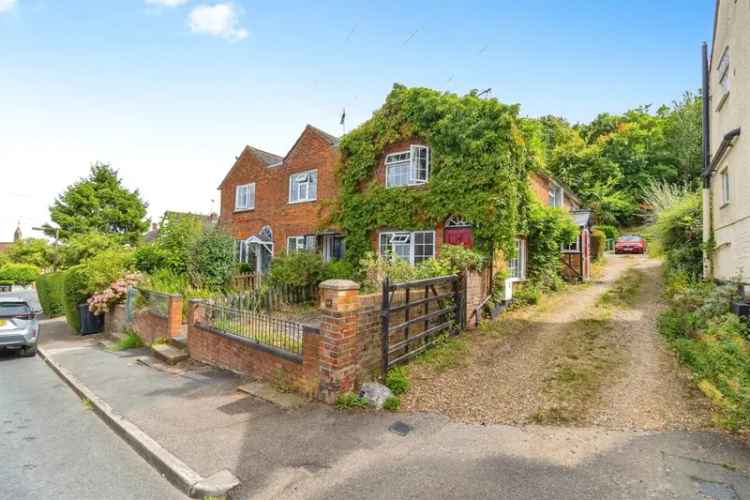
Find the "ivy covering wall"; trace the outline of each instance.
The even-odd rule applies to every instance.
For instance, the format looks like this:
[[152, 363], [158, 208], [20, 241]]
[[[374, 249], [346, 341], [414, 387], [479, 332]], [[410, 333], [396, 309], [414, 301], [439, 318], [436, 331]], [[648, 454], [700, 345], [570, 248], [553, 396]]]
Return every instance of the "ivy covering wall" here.
[[[473, 224], [476, 243], [480, 250], [499, 248], [511, 254], [514, 237], [526, 231], [527, 211], [531, 195], [528, 184], [528, 171], [538, 165], [539, 158], [526, 136], [518, 105], [505, 105], [494, 99], [482, 99], [474, 93], [463, 96], [422, 88], [409, 88], [396, 84], [382, 107], [367, 121], [343, 137], [340, 144], [341, 162], [339, 169], [341, 194], [332, 220], [347, 233], [347, 259], [355, 265], [371, 249], [370, 236], [376, 229], [386, 226], [406, 230], [432, 228], [453, 214]], [[374, 177], [386, 147], [396, 142], [413, 138], [423, 139], [431, 148], [431, 175], [428, 183], [423, 186], [387, 188]]]

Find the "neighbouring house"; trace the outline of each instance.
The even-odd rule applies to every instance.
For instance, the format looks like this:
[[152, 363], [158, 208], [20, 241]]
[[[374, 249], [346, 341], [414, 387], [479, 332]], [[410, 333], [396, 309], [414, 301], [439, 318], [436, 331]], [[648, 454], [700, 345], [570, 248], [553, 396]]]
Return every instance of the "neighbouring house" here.
[[323, 226], [326, 215], [338, 193], [335, 168], [338, 157], [338, 138], [308, 124], [284, 157], [250, 146], [246, 146], [219, 186], [221, 194], [220, 224], [227, 229], [237, 242], [237, 258], [261, 273], [266, 272], [273, 257], [287, 251], [310, 250], [320, 251], [326, 261], [340, 259], [345, 251], [343, 235], [335, 228]]
[[703, 49], [704, 140], [703, 199], [704, 241], [714, 247], [704, 253], [704, 273], [707, 278], [727, 280], [744, 273], [745, 285], [750, 285], [750, 217], [750, 140], [744, 137], [750, 130], [750, 28], [750, 6], [746, 1], [716, 0], [713, 40], [709, 57], [707, 45]]

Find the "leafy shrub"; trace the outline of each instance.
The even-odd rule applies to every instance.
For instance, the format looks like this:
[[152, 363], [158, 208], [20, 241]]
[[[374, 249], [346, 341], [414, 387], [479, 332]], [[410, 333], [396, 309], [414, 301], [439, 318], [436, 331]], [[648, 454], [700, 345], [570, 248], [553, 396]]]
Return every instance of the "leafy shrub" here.
[[87, 301], [90, 311], [96, 315], [100, 315], [106, 313], [111, 306], [115, 304], [120, 303], [124, 300], [127, 295], [128, 288], [136, 285], [142, 281], [142, 276], [138, 273], [126, 273], [105, 289], [94, 293]]
[[47, 273], [40, 276], [36, 281], [36, 287], [39, 301], [45, 315], [50, 318], [59, 316], [64, 313], [64, 272], [56, 272], [54, 273]]
[[147, 243], [137, 248], [134, 254], [135, 268], [144, 273], [153, 273], [163, 269], [169, 268], [169, 255], [166, 249], [154, 243]]
[[731, 429], [738, 430], [750, 428], [750, 344], [747, 339], [750, 329], [747, 323], [729, 311], [731, 303], [738, 299], [737, 285], [733, 283], [718, 286], [714, 284], [684, 279], [691, 274], [683, 270], [668, 278], [665, 296], [670, 300], [670, 307], [660, 315], [658, 322], [659, 331], [666, 337], [677, 352], [681, 361], [692, 368], [700, 389], [722, 409], [722, 424]]
[[53, 250], [47, 240], [40, 238], [26, 238], [14, 242], [7, 250], [7, 255], [10, 262], [22, 264], [30, 264], [43, 269], [50, 267], [53, 261]]
[[95, 231], [91, 231], [81, 234], [75, 234], [70, 236], [63, 245], [58, 248], [58, 257], [60, 265], [64, 268], [71, 267], [93, 257], [106, 250], [121, 248], [122, 244], [116, 235], [102, 233]]
[[341, 409], [365, 408], [368, 406], [368, 402], [366, 398], [360, 396], [352, 392], [345, 392], [338, 396], [336, 403], [336, 408]]
[[252, 264], [245, 262], [241, 262], [238, 266], [238, 272], [241, 274], [246, 274], [253, 273], [255, 272], [255, 268]]
[[353, 265], [349, 262], [345, 260], [335, 260], [328, 262], [325, 266], [324, 273], [325, 279], [354, 279], [356, 273]]
[[534, 200], [529, 206], [528, 221], [528, 276], [530, 280], [540, 283], [544, 287], [553, 286], [559, 279], [561, 266], [560, 257], [562, 245], [573, 242], [578, 236], [580, 231], [570, 215], [560, 208], [546, 206]]
[[517, 306], [534, 305], [538, 303], [541, 297], [542, 291], [538, 283], [531, 281], [527, 281], [522, 284], [516, 289], [514, 286], [513, 297], [513, 305]]
[[0, 280], [11, 282], [12, 284], [25, 286], [35, 281], [41, 273], [40, 267], [30, 264], [7, 263], [0, 268]]
[[593, 227], [594, 230], [602, 231], [607, 239], [616, 239], [619, 235], [619, 230], [616, 226], [608, 225], [597, 225]]
[[443, 244], [440, 248], [438, 259], [447, 263], [457, 271], [481, 271], [486, 264], [487, 260], [484, 255], [475, 250], [466, 248], [462, 245]]
[[198, 217], [191, 214], [185, 214], [169, 213], [163, 218], [157, 238], [153, 243], [156, 249], [152, 258], [158, 256], [158, 268], [168, 268], [177, 273], [186, 273], [188, 269], [188, 262], [194, 248], [204, 231], [204, 222]]
[[235, 268], [235, 257], [234, 240], [227, 234], [219, 229], [210, 229], [201, 235], [190, 250], [187, 263], [188, 274], [193, 285], [198, 288], [216, 289], [225, 288]]
[[389, 396], [384, 402], [383, 409], [394, 412], [400, 410], [400, 398], [393, 396]]
[[599, 260], [604, 256], [604, 252], [606, 243], [606, 236], [603, 232], [596, 229], [591, 230], [591, 252], [593, 260]]
[[86, 268], [83, 264], [79, 264], [68, 269], [64, 274], [63, 284], [64, 298], [64, 311], [66, 318], [68, 324], [74, 332], [80, 332], [80, 317], [78, 309], [78, 304], [83, 303], [90, 294], [86, 292], [88, 277]]
[[309, 286], [316, 285], [326, 278], [326, 265], [321, 255], [315, 252], [303, 251], [286, 253], [274, 258], [271, 263], [267, 281], [272, 286], [282, 285], [293, 286]]
[[654, 231], [665, 256], [665, 273], [670, 274], [681, 270], [696, 278], [702, 276], [703, 254], [702, 229], [702, 197], [700, 193], [692, 192], [675, 201], [669, 208], [658, 213]]
[[406, 368], [402, 366], [398, 366], [389, 370], [385, 378], [385, 385], [392, 391], [394, 395], [400, 395], [408, 391], [411, 386], [408, 376], [408, 372]]

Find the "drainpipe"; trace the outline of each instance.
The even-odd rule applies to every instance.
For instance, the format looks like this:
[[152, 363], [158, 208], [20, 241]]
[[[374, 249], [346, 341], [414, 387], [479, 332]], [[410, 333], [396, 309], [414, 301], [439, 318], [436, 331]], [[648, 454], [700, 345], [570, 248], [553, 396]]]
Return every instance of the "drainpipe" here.
[[702, 111], [703, 133], [703, 213], [704, 217], [703, 226], [703, 240], [704, 244], [703, 257], [703, 265], [704, 279], [709, 280], [713, 278], [713, 250], [708, 248], [708, 243], [713, 240], [713, 199], [711, 187], [711, 160], [710, 137], [710, 93], [708, 51], [707, 43], [702, 43]]

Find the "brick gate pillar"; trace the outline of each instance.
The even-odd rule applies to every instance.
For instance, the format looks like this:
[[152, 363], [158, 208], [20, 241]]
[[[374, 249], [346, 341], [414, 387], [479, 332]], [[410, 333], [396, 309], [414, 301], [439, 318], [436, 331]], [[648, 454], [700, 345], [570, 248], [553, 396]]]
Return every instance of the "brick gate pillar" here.
[[182, 315], [183, 299], [181, 295], [171, 294], [168, 297], [167, 326], [167, 338], [177, 337], [181, 334], [182, 324]]
[[320, 305], [322, 316], [320, 331], [319, 352], [320, 386], [320, 398], [329, 403], [333, 403], [340, 393], [354, 390], [357, 371], [357, 328], [360, 303], [358, 292], [360, 285], [354, 281], [334, 279], [325, 281], [320, 284]]

